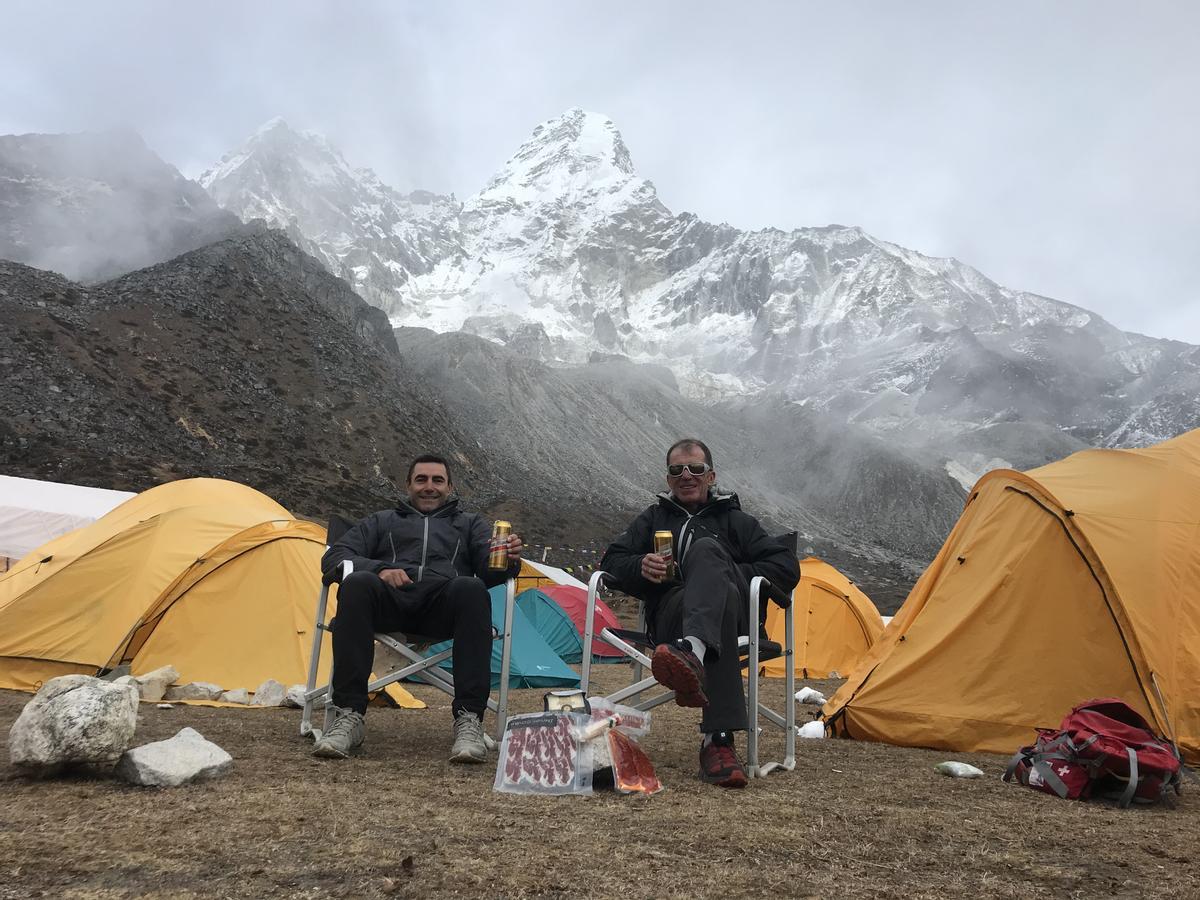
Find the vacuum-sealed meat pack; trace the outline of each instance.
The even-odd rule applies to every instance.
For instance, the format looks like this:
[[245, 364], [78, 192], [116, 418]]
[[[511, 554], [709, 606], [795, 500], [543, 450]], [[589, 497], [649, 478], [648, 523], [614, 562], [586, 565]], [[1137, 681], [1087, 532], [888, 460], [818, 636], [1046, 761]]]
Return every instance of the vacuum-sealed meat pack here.
[[531, 713], [514, 716], [506, 722], [493, 789], [501, 792], [554, 795], [592, 792], [592, 772], [591, 747], [587, 741], [581, 741], [577, 735], [592, 717], [584, 713]]

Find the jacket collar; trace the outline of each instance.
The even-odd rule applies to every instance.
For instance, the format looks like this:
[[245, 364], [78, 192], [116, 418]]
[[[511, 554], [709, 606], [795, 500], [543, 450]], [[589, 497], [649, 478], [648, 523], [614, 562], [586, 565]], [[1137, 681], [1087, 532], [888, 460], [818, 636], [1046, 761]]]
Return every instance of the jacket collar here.
[[402, 515], [413, 515], [430, 518], [448, 516], [453, 514], [457, 509], [460, 499], [457, 495], [450, 495], [446, 502], [437, 508], [427, 513], [423, 513], [404, 500], [398, 500], [396, 510]]
[[681, 511], [689, 515], [697, 515], [711, 508], [727, 507], [740, 509], [740, 503], [736, 493], [723, 493], [711, 488], [708, 497], [695, 513], [689, 513], [685, 507], [677, 501], [672, 493], [667, 491], [660, 492], [656, 495], [660, 505]]

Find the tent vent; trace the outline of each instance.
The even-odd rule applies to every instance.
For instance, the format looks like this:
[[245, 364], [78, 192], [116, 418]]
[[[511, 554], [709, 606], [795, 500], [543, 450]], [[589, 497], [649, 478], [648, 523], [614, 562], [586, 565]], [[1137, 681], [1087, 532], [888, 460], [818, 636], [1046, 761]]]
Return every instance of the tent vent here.
[[965, 556], [957, 556], [957, 561], [960, 565], [964, 563], [965, 561]]

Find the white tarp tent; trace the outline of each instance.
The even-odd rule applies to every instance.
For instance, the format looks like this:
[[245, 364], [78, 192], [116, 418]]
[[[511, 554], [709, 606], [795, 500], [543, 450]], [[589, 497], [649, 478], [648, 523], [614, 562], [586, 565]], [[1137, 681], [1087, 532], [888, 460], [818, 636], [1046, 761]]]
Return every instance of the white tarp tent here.
[[0, 558], [20, 559], [49, 540], [95, 521], [134, 495], [128, 492], [95, 488], [0, 475]]

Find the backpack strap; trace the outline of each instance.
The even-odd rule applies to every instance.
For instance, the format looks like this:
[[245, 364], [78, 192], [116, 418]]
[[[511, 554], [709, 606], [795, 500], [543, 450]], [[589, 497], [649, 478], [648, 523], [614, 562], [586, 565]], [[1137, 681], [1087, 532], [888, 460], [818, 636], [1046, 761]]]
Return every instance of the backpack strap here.
[[1136, 751], [1131, 747], [1125, 747], [1129, 760], [1129, 780], [1118, 801], [1119, 807], [1124, 808], [1128, 807], [1132, 801], [1137, 788], [1139, 780], [1138, 775], [1138, 763]]

